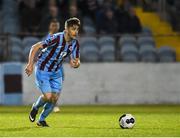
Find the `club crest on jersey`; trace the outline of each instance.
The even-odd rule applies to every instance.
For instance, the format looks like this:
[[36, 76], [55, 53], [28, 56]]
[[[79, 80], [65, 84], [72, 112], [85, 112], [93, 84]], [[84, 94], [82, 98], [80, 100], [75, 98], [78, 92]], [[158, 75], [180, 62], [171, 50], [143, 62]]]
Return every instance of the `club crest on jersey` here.
[[50, 38], [51, 40], [55, 38], [55, 35], [51, 35]]

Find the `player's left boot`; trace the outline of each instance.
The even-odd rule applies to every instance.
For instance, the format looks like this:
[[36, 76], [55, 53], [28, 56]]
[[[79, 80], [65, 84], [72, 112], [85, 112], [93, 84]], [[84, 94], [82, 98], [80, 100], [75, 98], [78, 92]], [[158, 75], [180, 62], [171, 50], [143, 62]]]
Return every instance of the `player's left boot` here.
[[38, 121], [37, 124], [39, 126], [45, 127], [49, 127], [49, 125], [45, 122], [47, 121]]
[[36, 118], [36, 116], [38, 112], [39, 111], [34, 108], [33, 109], [33, 105], [31, 111], [29, 115], [29, 120], [32, 122], [34, 122]]

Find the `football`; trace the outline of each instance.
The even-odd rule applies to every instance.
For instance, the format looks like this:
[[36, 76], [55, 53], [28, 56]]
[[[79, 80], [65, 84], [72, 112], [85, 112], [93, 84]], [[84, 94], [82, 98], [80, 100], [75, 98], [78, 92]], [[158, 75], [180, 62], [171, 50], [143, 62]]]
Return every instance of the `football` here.
[[119, 119], [119, 124], [121, 128], [126, 129], [133, 128], [135, 124], [135, 118], [130, 114], [123, 114]]

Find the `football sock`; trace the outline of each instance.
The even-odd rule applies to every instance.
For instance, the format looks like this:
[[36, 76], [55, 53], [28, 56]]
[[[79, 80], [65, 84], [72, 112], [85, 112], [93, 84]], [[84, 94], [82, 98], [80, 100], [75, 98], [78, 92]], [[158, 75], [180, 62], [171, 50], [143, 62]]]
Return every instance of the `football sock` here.
[[50, 102], [46, 102], [46, 105], [45, 103], [44, 108], [41, 114], [40, 113], [39, 121], [44, 121], [47, 116], [51, 113], [55, 105], [54, 103]]
[[39, 96], [39, 97], [35, 103], [34, 102], [33, 108], [35, 108], [37, 110], [45, 104], [46, 103], [45, 99], [44, 101], [42, 96]]

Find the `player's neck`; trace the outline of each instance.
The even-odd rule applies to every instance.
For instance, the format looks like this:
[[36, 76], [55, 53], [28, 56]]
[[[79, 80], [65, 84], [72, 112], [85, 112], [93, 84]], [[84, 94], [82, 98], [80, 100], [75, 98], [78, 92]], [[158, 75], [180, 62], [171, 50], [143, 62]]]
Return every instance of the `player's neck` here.
[[51, 31], [50, 30], [49, 35], [52, 35], [56, 33], [52, 31]]
[[71, 40], [70, 35], [69, 37], [68, 33], [64, 32], [65, 41], [68, 42], [72, 41]]

